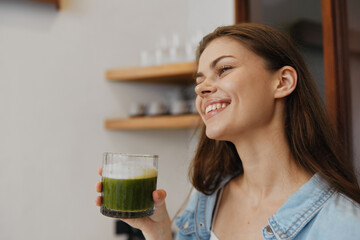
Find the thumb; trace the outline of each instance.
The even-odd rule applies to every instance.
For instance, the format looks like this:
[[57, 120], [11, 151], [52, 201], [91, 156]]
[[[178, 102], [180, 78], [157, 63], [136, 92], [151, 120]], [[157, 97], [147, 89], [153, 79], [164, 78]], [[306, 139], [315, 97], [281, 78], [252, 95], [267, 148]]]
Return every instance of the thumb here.
[[169, 218], [168, 213], [166, 208], [165, 199], [167, 195], [165, 190], [161, 189], [157, 190], [156, 190], [152, 193], [155, 204], [155, 212], [150, 218], [155, 222], [164, 220], [165, 218]]

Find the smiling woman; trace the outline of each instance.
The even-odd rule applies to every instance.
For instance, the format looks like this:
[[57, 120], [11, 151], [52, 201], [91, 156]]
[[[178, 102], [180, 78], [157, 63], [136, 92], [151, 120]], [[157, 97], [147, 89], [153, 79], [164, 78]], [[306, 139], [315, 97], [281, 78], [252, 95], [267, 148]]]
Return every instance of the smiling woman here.
[[[360, 232], [356, 226], [360, 224], [360, 193], [354, 171], [346, 165], [346, 158], [339, 139], [331, 128], [324, 106], [303, 59], [289, 38], [273, 28], [255, 24], [241, 24], [233, 26], [220, 27], [205, 37], [198, 48], [197, 59], [198, 67], [196, 92], [198, 96], [196, 101], [198, 110], [205, 124], [199, 145], [190, 170], [190, 174], [194, 187], [198, 190], [194, 193], [186, 211], [176, 220], [180, 230], [178, 239], [196, 239], [195, 234], [202, 239], [232, 239], [236, 236], [243, 239], [337, 239], [341, 238], [356, 239]], [[192, 238], [183, 223], [194, 222], [194, 229]], [[295, 216], [308, 216], [301, 219]]]
[[[324, 106], [302, 57], [288, 37], [273, 28], [257, 24], [246, 23], [237, 25], [221, 27], [203, 38], [197, 51], [196, 106], [204, 124], [203, 130], [195, 156], [190, 167], [189, 175], [195, 189], [184, 212], [175, 221], [179, 229], [176, 240], [201, 239], [219, 240], [246, 239], [295, 239], [299, 240], [312, 239], [322, 240], [349, 239], [357, 239], [360, 234], [360, 192], [354, 172], [345, 162], [346, 157], [338, 137], [331, 128]], [[162, 190], [153, 191], [153, 198], [155, 202], [155, 213], [151, 217], [129, 222], [134, 227], [142, 229], [147, 239], [172, 239], [169, 234], [170, 222], [165, 205], [166, 193]]]

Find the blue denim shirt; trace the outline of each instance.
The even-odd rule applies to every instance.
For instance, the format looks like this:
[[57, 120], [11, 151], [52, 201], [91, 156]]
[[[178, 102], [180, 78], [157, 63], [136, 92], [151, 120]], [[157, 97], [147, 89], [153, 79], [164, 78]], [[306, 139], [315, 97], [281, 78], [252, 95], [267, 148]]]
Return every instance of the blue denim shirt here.
[[[282, 239], [311, 240], [360, 240], [360, 205], [342, 194], [337, 192], [323, 179], [317, 174], [316, 174], [287, 200], [278, 210], [273, 216], [268, 219], [268, 225], [264, 227], [262, 231], [263, 239], [270, 240]], [[194, 191], [186, 208], [182, 215], [176, 218], [175, 222], [178, 227], [177, 240], [208, 240], [210, 236], [212, 217], [218, 190], [214, 194], [207, 196], [197, 191]], [[222, 185], [229, 181], [231, 179], [227, 179]]]

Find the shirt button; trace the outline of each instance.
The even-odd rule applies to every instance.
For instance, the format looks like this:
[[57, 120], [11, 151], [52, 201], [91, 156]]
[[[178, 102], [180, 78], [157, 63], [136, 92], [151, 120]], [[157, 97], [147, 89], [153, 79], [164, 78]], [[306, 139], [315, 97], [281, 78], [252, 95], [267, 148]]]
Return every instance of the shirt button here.
[[200, 227], [204, 227], [204, 223], [200, 222], [199, 225]]
[[273, 232], [270, 226], [268, 225], [266, 228], [266, 232], [270, 234], [273, 234]]

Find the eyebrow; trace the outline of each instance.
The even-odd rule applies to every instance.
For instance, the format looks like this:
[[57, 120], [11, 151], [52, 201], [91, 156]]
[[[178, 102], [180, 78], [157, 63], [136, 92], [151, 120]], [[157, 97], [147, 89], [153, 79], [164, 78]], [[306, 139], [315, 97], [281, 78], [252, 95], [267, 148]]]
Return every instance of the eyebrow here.
[[[221, 60], [224, 58], [228, 58], [229, 57], [234, 58], [234, 56], [230, 55], [223, 55], [219, 57], [214, 60], [210, 63], [210, 67], [211, 69], [215, 68], [216, 64]], [[203, 77], [204, 75], [203, 73], [199, 72], [198, 71], [195, 75], [195, 79], [199, 77]]]

